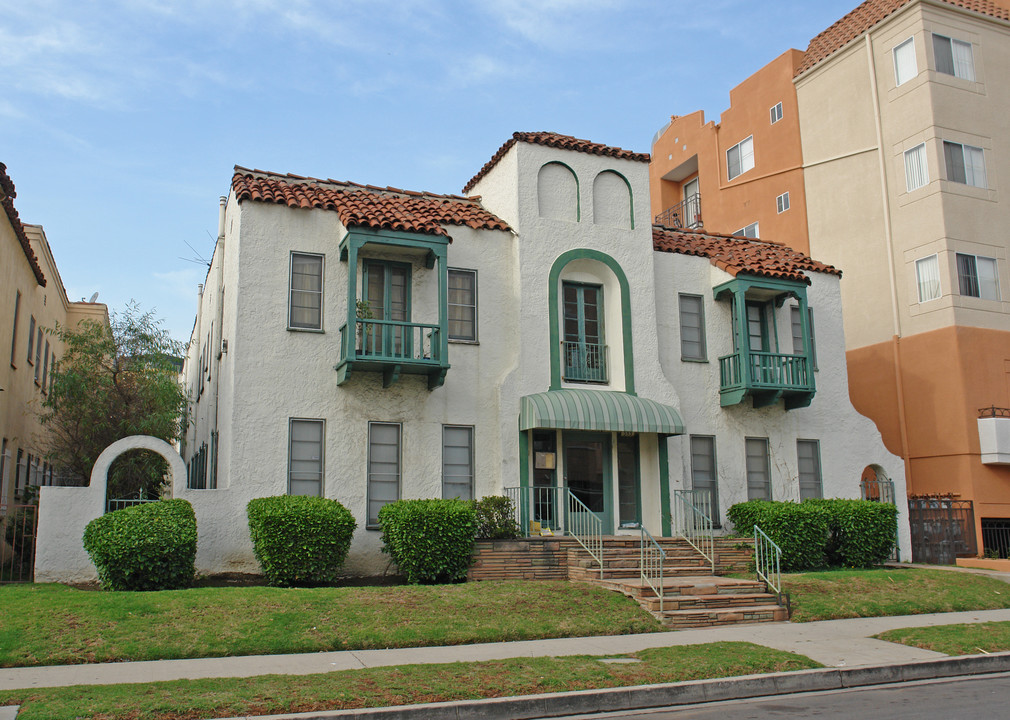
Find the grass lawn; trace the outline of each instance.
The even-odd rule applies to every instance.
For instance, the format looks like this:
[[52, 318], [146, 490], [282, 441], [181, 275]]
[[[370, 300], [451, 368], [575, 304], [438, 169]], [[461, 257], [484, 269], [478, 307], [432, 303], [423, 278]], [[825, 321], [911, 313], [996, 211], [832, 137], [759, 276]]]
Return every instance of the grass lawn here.
[[645, 650], [626, 657], [641, 661], [624, 664], [603, 663], [598, 657], [526, 658], [490, 662], [417, 665], [343, 671], [318, 675], [192, 680], [130, 685], [58, 688], [0, 692], [0, 704], [21, 704], [19, 720], [72, 720], [83, 717], [95, 720], [152, 720], [213, 718], [289, 712], [317, 711], [497, 697], [659, 683], [816, 668], [821, 666], [805, 657], [744, 643], [719, 643]]
[[1006, 608], [1010, 606], [1010, 584], [981, 575], [915, 568], [886, 568], [869, 570], [840, 570], [782, 575], [783, 589], [791, 594], [794, 622], [860, 617], [886, 616]]
[[1010, 622], [992, 622], [990, 623], [974, 623], [944, 626], [917, 628], [905, 628], [888, 631], [877, 636], [880, 639], [935, 651], [950, 655], [966, 655], [1010, 651]]
[[632, 600], [611, 591], [576, 583], [512, 581], [432, 586], [357, 587], [294, 589], [262, 587], [208, 588], [155, 592], [107, 592], [79, 590], [56, 584], [0, 585], [0, 667], [303, 652], [473, 643], [563, 637], [653, 632], [665, 629]]

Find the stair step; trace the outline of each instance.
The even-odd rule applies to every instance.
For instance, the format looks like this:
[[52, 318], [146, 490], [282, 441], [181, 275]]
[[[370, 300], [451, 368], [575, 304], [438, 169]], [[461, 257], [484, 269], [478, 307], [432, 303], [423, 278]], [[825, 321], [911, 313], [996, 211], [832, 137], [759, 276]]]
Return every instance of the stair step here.
[[[736, 594], [689, 595], [668, 595], [663, 597], [663, 611], [669, 611], [678, 610], [745, 609], [776, 604], [775, 596], [768, 593], [738, 593]], [[658, 597], [645, 597], [638, 600], [645, 609], [653, 612], [660, 611], [660, 601]]]
[[777, 605], [759, 605], [735, 609], [689, 610], [680, 610], [664, 611], [661, 616], [661, 621], [664, 626], [679, 629], [707, 627], [734, 624], [742, 624], [762, 622], [778, 622], [787, 620], [786, 609]]

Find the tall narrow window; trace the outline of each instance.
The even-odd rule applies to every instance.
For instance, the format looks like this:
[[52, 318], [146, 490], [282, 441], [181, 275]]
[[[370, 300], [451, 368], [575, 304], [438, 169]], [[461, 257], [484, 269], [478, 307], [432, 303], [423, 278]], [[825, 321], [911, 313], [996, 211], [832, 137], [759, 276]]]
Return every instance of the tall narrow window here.
[[18, 327], [19, 315], [21, 296], [20, 290], [16, 292], [13, 320], [13, 325], [11, 341], [10, 363], [12, 367], [16, 368], [16, 343]]
[[324, 436], [324, 421], [315, 419], [290, 419], [289, 424], [288, 494], [295, 495], [322, 496], [323, 492], [324, 462], [323, 440]]
[[397, 423], [370, 422], [368, 427], [369, 439], [367, 478], [367, 527], [378, 528], [378, 513], [385, 504], [399, 500], [401, 471], [401, 426]]
[[36, 353], [34, 365], [34, 380], [37, 386], [40, 384], [41, 359], [42, 355], [43, 331], [41, 327], [39, 327], [37, 332], [36, 349]]
[[573, 382], [607, 382], [606, 347], [604, 343], [603, 312], [603, 290], [600, 286], [565, 282], [563, 286], [563, 333], [564, 379]]
[[30, 318], [30, 322], [28, 334], [28, 341], [27, 360], [30, 365], [34, 362], [34, 352], [35, 344], [34, 339], [35, 335], [36, 321], [33, 314]]
[[939, 272], [938, 256], [934, 254], [916, 261], [916, 274], [918, 293], [918, 298], [920, 303], [941, 298], [941, 288]]
[[[797, 306], [792, 306], [791, 311], [791, 325], [793, 349], [793, 354], [800, 355], [804, 353], [803, 343], [802, 328], [800, 308]], [[811, 365], [813, 370], [817, 370], [816, 347], [813, 316], [813, 308], [807, 307], [810, 348]]]
[[789, 191], [780, 195], [776, 199], [777, 213], [780, 214], [784, 212], [790, 208], [790, 202]]
[[712, 519], [715, 526], [720, 526], [720, 514], [718, 500], [718, 485], [716, 465], [716, 448], [714, 436], [690, 435], [692, 489], [706, 497], [705, 503], [707, 507], [702, 508]]
[[764, 303], [747, 301], [746, 305], [748, 344], [750, 350], [756, 352], [770, 352], [770, 345], [768, 314], [768, 306]]
[[288, 328], [295, 329], [322, 330], [323, 259], [323, 255], [292, 253], [290, 263], [289, 302], [289, 313]]
[[57, 369], [57, 361], [54, 351], [51, 355], [50, 371], [49, 378], [49, 385], [48, 390], [50, 394], [53, 389], [54, 382], [55, 376]]
[[703, 299], [700, 295], [679, 294], [679, 305], [682, 360], [691, 361], [707, 361], [707, 356], [704, 317], [704, 310]]
[[10, 470], [10, 453], [8, 447], [8, 438], [2, 438], [2, 445], [0, 445], [0, 505], [7, 506], [9, 501], [8, 498], [8, 485]]
[[986, 188], [987, 184], [984, 159], [984, 153], [982, 148], [952, 142], [944, 141], [943, 146], [947, 180], [982, 188]]
[[913, 38], [910, 38], [895, 47], [893, 51], [895, 74], [895, 81], [898, 86], [911, 79], [917, 75], [917, 66]]
[[910, 192], [926, 185], [929, 181], [925, 144], [920, 144], [904, 152], [906, 186], [906, 190]]
[[454, 340], [477, 341], [477, 273], [473, 270], [449, 269], [448, 274], [448, 338]]
[[783, 107], [781, 102], [779, 102], [770, 109], [770, 123], [774, 124], [783, 118]]
[[971, 43], [940, 35], [933, 34], [933, 45], [936, 68], [938, 72], [971, 81], [975, 81], [972, 47]]
[[957, 253], [956, 260], [960, 295], [975, 297], [990, 300], [1000, 300], [1000, 295], [997, 268], [997, 261], [993, 258]]
[[819, 441], [815, 440], [797, 440], [797, 451], [800, 500], [815, 498], [823, 497]]
[[379, 322], [369, 323], [365, 333], [364, 354], [399, 358], [411, 356], [411, 344], [413, 337], [409, 328], [399, 323], [407, 323], [410, 318], [410, 265], [378, 261], [369, 261], [364, 264], [363, 282], [367, 300], [367, 313], [371, 319]]
[[474, 496], [473, 484], [474, 474], [473, 445], [473, 426], [453, 426], [445, 425], [443, 429], [443, 465], [442, 494], [443, 498], [458, 498], [470, 501]]
[[727, 152], [727, 178], [731, 180], [754, 167], [754, 160], [753, 137], [751, 136], [730, 148]]
[[770, 466], [768, 444], [768, 438], [746, 438], [746, 469], [749, 500], [761, 499], [771, 501]]
[[43, 364], [41, 384], [41, 390], [45, 395], [47, 392], [48, 375], [49, 365], [49, 341], [46, 339], [45, 346], [45, 350], [43, 356]]

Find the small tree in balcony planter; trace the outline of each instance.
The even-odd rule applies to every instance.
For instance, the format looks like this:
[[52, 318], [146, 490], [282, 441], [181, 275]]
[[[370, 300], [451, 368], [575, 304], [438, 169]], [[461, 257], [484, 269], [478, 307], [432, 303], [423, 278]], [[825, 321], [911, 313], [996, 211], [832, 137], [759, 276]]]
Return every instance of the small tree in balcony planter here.
[[369, 320], [373, 319], [373, 315], [370, 303], [366, 300], [357, 299], [356, 304], [356, 320], [355, 324], [356, 348], [359, 353], [363, 352], [368, 353], [375, 327], [371, 324], [359, 324], [357, 320]]

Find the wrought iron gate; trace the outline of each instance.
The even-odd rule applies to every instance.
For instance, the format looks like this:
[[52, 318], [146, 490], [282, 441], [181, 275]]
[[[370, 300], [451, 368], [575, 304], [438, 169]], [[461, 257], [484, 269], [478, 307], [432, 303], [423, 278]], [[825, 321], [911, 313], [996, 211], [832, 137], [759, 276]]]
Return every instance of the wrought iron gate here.
[[[896, 505], [894, 482], [889, 479], [879, 479], [879, 474], [875, 480], [865, 476], [860, 483], [861, 499], [891, 504]], [[890, 560], [896, 562], [900, 562], [900, 550], [898, 544], [897, 528], [895, 534], [895, 541]]]
[[973, 507], [972, 501], [945, 499], [910, 499], [908, 503], [913, 562], [954, 565], [957, 557], [974, 557], [977, 553]]
[[38, 505], [8, 505], [0, 507], [0, 583], [11, 582], [32, 582], [34, 575], [34, 564], [38, 517]]

